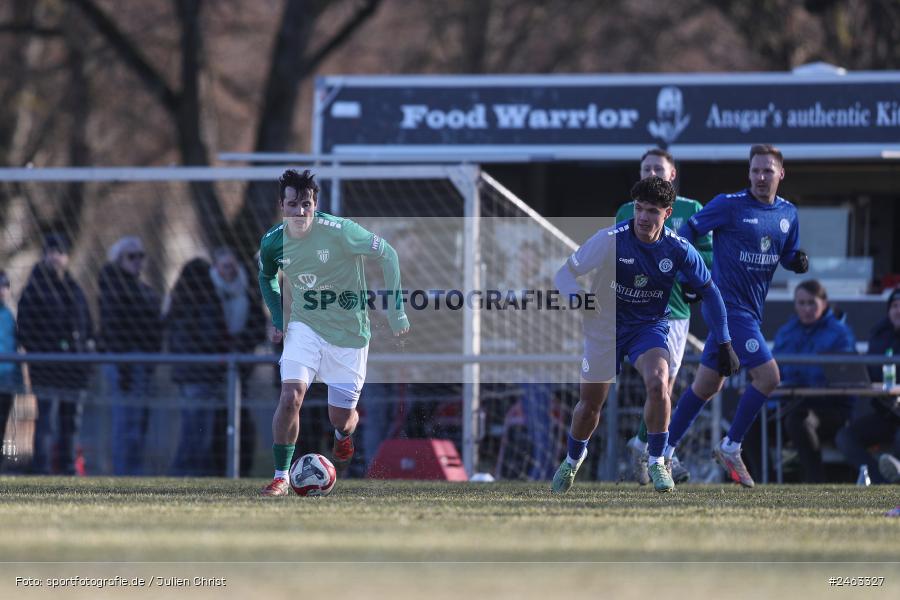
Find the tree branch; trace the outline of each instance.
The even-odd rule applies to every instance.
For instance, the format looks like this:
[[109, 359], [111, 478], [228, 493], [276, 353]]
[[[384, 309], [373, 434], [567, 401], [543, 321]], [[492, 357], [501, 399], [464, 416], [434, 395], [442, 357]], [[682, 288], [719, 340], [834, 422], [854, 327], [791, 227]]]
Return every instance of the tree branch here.
[[347, 20], [341, 29], [307, 59], [301, 67], [300, 71], [296, 75], [298, 80], [303, 79], [315, 70], [321, 62], [325, 60], [334, 50], [338, 48], [367, 20], [374, 14], [382, 0], [365, 0], [365, 2], [355, 14]]
[[36, 26], [31, 24], [11, 23], [0, 23], [0, 34], [5, 33], [20, 35], [27, 35], [39, 37], [57, 37], [62, 35], [63, 31], [57, 28]]
[[153, 95], [157, 96], [165, 108], [172, 113], [176, 113], [180, 100], [179, 95], [166, 83], [165, 79], [144, 57], [138, 49], [103, 11], [90, 0], [72, 0], [107, 42], [114, 47], [119, 56]]

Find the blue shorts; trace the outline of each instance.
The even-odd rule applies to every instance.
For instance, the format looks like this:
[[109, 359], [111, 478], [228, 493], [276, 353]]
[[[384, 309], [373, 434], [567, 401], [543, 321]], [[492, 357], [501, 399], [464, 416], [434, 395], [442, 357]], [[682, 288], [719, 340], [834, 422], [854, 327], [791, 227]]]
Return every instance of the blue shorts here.
[[615, 376], [620, 373], [622, 359], [627, 354], [632, 365], [635, 365], [638, 358], [647, 351], [654, 348], [660, 348], [668, 351], [668, 338], [669, 324], [667, 319], [650, 324], [645, 324], [637, 328], [623, 331], [621, 327], [617, 327], [616, 334], [615, 355], [611, 351], [611, 344], [602, 342], [595, 337], [585, 336], [584, 355], [582, 363], [582, 379], [591, 382], [611, 382]]
[[[760, 324], [753, 318], [740, 315], [728, 314], [728, 326], [733, 348], [739, 359], [742, 368], [752, 369], [767, 362], [773, 358], [770, 350], [760, 330]], [[707, 339], [701, 359], [701, 364], [717, 372], [718, 344], [711, 334]]]

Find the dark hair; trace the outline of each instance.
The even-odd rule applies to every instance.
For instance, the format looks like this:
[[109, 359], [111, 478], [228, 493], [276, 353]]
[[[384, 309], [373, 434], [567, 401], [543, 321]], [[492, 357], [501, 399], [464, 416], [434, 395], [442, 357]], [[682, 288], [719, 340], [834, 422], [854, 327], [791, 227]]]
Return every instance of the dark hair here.
[[675, 162], [674, 158], [671, 153], [666, 150], [662, 148], [651, 148], [644, 153], [640, 161], [643, 162], [648, 156], [652, 155], [661, 157], [665, 159], [673, 166], [675, 166]]
[[213, 303], [218, 301], [210, 273], [211, 264], [205, 259], [201, 258], [194, 258], [187, 262], [183, 267], [174, 285], [172, 292], [172, 306]]
[[896, 301], [900, 300], [900, 287], [895, 287], [888, 297], [887, 306], [888, 311], [892, 303]]
[[798, 284], [796, 289], [802, 289], [813, 296], [826, 302], [828, 301], [827, 293], [825, 288], [821, 283], [821, 282], [815, 279], [810, 279], [802, 281]]
[[304, 170], [302, 174], [293, 169], [286, 169], [279, 179], [279, 200], [283, 202], [285, 190], [288, 186], [297, 190], [298, 196], [305, 190], [310, 190], [313, 201], [317, 202], [318, 199], [319, 187], [315, 180], [315, 175], [309, 170]]
[[653, 204], [662, 208], [669, 208], [675, 203], [675, 193], [674, 188], [671, 183], [656, 176], [652, 176], [636, 182], [631, 190], [631, 200], [644, 202]]
[[0, 270], [0, 287], [9, 287], [10, 285], [10, 281], [8, 276], [5, 270]]
[[58, 233], [50, 233], [45, 236], [43, 242], [43, 250], [45, 254], [52, 250], [65, 254], [69, 252], [70, 246], [69, 240], [64, 234]]
[[780, 165], [783, 165], [784, 161], [782, 152], [776, 147], [770, 144], [753, 144], [750, 149], [750, 162], [755, 155], [770, 155], [775, 157], [778, 161]]

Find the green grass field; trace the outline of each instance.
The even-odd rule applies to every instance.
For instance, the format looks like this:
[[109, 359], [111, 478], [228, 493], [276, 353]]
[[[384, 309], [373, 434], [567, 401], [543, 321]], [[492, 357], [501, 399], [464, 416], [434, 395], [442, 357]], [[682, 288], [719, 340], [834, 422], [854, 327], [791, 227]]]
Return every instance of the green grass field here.
[[[341, 481], [328, 498], [258, 498], [262, 480], [0, 478], [0, 550], [3, 562], [88, 562], [93, 569], [110, 563], [147, 562], [195, 573], [199, 563], [232, 563], [226, 570], [249, 586], [273, 568], [270, 563], [335, 562], [316, 571], [333, 574], [347, 586], [365, 583], [342, 573], [370, 572], [367, 581], [415, 571], [426, 585], [479, 585], [529, 582], [527, 592], [560, 591], [550, 584], [558, 574], [573, 571], [565, 580], [570, 584], [603, 576], [604, 586], [620, 584], [623, 597], [651, 582], [643, 573], [696, 574], [687, 581], [706, 581], [715, 587], [722, 566], [742, 577], [756, 572], [760, 563], [810, 563], [803, 565], [774, 565], [752, 577], [761, 591], [768, 580], [773, 586], [795, 585], [804, 569], [822, 585], [824, 575], [886, 575], [886, 584], [870, 593], [900, 591], [897, 563], [900, 558], [900, 520], [881, 516], [900, 501], [897, 486], [762, 486], [749, 491], [731, 485], [683, 486], [667, 496], [630, 484], [579, 484], [563, 497], [550, 496], [546, 486], [525, 483], [463, 484], [412, 482]], [[6, 563], [2, 579], [4, 587], [17, 576]], [[868, 570], [831, 563], [869, 563]], [[310, 565], [296, 564], [290, 573], [309, 571]], [[48, 569], [45, 565], [17, 565], [19, 569]]]

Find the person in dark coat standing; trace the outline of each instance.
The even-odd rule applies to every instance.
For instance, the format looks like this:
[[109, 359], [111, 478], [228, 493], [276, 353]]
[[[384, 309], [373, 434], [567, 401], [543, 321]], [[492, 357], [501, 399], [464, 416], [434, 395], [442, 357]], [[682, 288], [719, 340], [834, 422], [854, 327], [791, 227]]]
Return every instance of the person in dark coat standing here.
[[[139, 279], [147, 256], [140, 238], [129, 236], [118, 240], [108, 250], [108, 262], [100, 271], [98, 284], [99, 296], [100, 331], [99, 341], [102, 351], [114, 353], [134, 353], [159, 352], [161, 345], [160, 295]], [[143, 475], [144, 448], [149, 416], [148, 399], [153, 366], [144, 364], [107, 364], [102, 367], [112, 405], [111, 412], [111, 435], [113, 474], [118, 475]]]
[[[257, 346], [266, 341], [266, 319], [259, 296], [258, 285], [251, 285], [245, 269], [239, 262], [232, 248], [222, 247], [215, 250], [210, 276], [221, 304], [229, 338], [229, 352], [253, 354]], [[240, 448], [239, 473], [246, 476], [251, 470], [256, 448], [256, 430], [252, 413], [247, 407], [240, 410]], [[227, 453], [228, 408], [217, 409], [215, 421], [214, 454], [217, 459], [216, 471], [221, 475], [226, 475]], [[254, 365], [246, 364], [240, 366], [240, 378], [243, 400], [247, 399], [248, 384]]]
[[[181, 364], [173, 367], [173, 381], [179, 386], [182, 402], [180, 439], [172, 470], [174, 476], [217, 476], [213, 440], [216, 409], [224, 405], [224, 388], [226, 367], [219, 365]], [[197, 257], [185, 265], [172, 291], [170, 307], [166, 319], [169, 352], [193, 354], [224, 353], [229, 352], [229, 337], [222, 308], [210, 275], [210, 262]]]
[[[67, 270], [69, 259], [69, 243], [62, 235], [50, 234], [45, 239], [42, 260], [33, 268], [19, 301], [18, 308], [19, 343], [28, 352], [67, 352], [76, 353], [93, 351], [93, 324], [83, 290]], [[29, 366], [31, 380], [38, 403], [33, 470], [40, 474], [60, 473], [73, 476], [76, 472], [76, 445], [81, 426], [83, 406], [82, 394], [88, 383], [92, 368], [86, 364], [64, 364], [36, 363]]]

